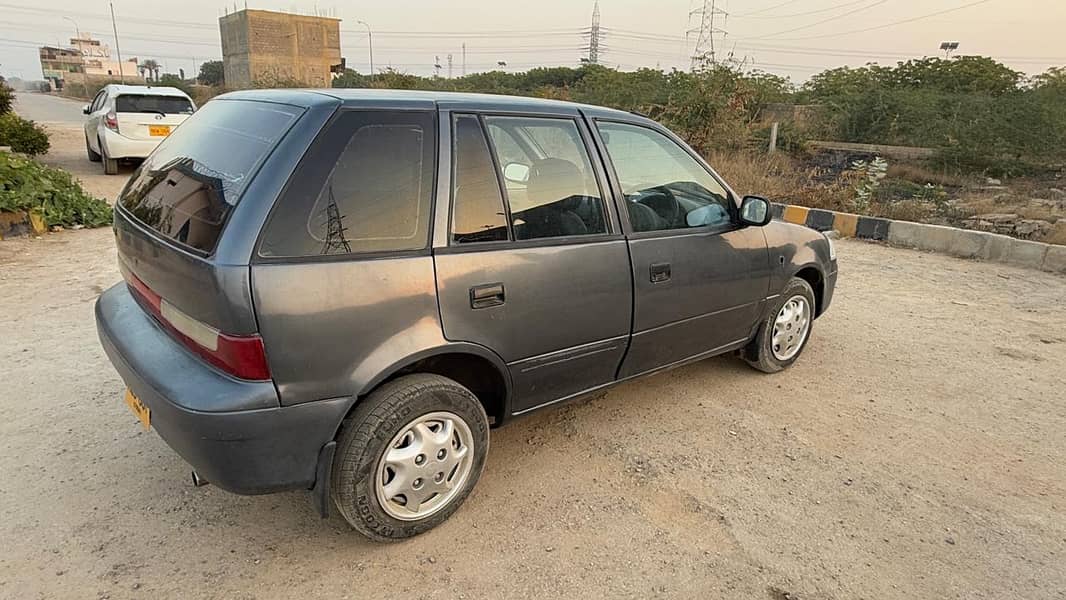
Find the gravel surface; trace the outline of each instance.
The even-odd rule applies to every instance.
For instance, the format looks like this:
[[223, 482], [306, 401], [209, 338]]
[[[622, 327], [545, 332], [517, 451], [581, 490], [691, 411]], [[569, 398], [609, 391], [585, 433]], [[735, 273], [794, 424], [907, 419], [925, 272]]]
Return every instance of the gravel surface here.
[[[373, 545], [351, 531], [338, 516], [319, 521], [305, 492], [246, 498], [189, 484], [188, 467], [153, 433], [144, 433], [121, 400], [123, 385], [98, 345], [92, 315], [93, 300], [118, 279], [110, 230], [70, 231], [0, 244], [0, 472], [0, 598], [551, 598], [1042, 598], [1066, 598], [1066, 277], [850, 241], [838, 242], [841, 274], [834, 306], [814, 327], [812, 341], [794, 368], [777, 375], [761, 375], [730, 356], [715, 358], [617, 388], [596, 399], [545, 410], [494, 431], [486, 471], [470, 499], [447, 523], [425, 535], [396, 545]], [[117, 190], [123, 177], [105, 177], [84, 159], [77, 173], [98, 190]], [[70, 166], [74, 150], [61, 143], [48, 160]]]

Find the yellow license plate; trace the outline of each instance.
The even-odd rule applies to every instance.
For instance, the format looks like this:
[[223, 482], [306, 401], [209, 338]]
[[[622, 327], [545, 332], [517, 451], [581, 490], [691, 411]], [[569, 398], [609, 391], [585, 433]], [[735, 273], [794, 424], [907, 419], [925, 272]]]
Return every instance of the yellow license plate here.
[[150, 409], [141, 402], [131, 390], [127, 388], [124, 400], [131, 410], [138, 418], [146, 431], [150, 429]]
[[165, 126], [149, 126], [149, 132], [150, 136], [168, 136], [171, 131], [171, 126], [167, 125]]

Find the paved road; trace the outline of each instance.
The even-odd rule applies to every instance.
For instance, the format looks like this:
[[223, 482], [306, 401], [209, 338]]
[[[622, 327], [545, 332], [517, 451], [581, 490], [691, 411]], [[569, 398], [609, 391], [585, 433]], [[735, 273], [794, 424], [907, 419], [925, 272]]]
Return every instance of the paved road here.
[[15, 111], [20, 115], [35, 121], [55, 123], [61, 123], [65, 125], [81, 125], [84, 121], [82, 110], [84, 102], [46, 94], [32, 93], [16, 93]]

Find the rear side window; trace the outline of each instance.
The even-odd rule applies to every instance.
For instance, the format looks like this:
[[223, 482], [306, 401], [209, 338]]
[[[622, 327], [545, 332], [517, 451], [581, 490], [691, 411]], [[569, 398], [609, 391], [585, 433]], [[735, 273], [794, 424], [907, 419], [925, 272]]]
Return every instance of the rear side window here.
[[477, 116], [470, 115], [458, 115], [453, 122], [454, 154], [454, 178], [452, 224], [452, 238], [455, 243], [465, 243], [508, 240], [508, 231], [502, 194], [486, 138]]
[[259, 254], [265, 257], [294, 257], [417, 250], [427, 247], [435, 166], [436, 139], [433, 112], [346, 111], [339, 116], [320, 137], [301, 164], [271, 217], [263, 236]]
[[117, 96], [115, 103], [115, 111], [121, 113], [153, 113], [176, 114], [192, 114], [193, 106], [189, 99], [180, 96], [143, 95], [131, 94]]
[[219, 101], [210, 102], [173, 131], [136, 171], [120, 196], [119, 204], [142, 223], [166, 237], [204, 253], [211, 253], [219, 239], [226, 217], [239, 200], [250, 179], [259, 166], [302, 113], [303, 109], [286, 105], [248, 101]]

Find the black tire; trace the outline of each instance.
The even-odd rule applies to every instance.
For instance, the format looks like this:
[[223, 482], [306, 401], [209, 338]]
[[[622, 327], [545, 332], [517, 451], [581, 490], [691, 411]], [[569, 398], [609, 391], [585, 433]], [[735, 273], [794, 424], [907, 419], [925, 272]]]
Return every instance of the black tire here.
[[[786, 284], [779, 297], [769, 306], [755, 337], [742, 352], [743, 359], [753, 368], [766, 373], [775, 373], [789, 367], [802, 355], [813, 329], [814, 312], [817, 308], [814, 293], [809, 283], [802, 279], [794, 277]], [[773, 327], [776, 319], [784, 304], [796, 296], [804, 297], [811, 312], [807, 328], [798, 350], [786, 360], [779, 359], [774, 353], [772, 346]]]
[[89, 161], [94, 162], [99, 162], [103, 159], [100, 154], [92, 150], [89, 143], [89, 141], [86, 137], [85, 143], [87, 156]]
[[105, 175], [113, 175], [118, 174], [118, 160], [108, 157], [105, 149], [102, 143], [99, 143], [104, 170]]
[[[353, 528], [370, 539], [383, 542], [397, 541], [426, 532], [444, 521], [459, 508], [476, 483], [483, 469], [489, 442], [489, 422], [483, 406], [469, 390], [449, 378], [432, 374], [414, 374], [401, 377], [382, 385], [360, 403], [343, 423], [334, 460], [331, 482], [331, 496], [340, 513]], [[461, 418], [468, 425], [472, 438], [470, 471], [454, 496], [436, 511], [419, 520], [401, 520], [387, 513], [380, 503], [375, 489], [378, 464], [394, 437], [418, 418], [437, 411], [447, 411]]]

